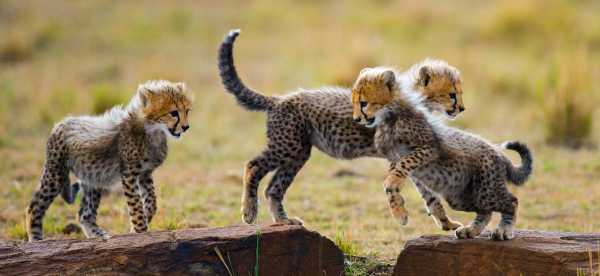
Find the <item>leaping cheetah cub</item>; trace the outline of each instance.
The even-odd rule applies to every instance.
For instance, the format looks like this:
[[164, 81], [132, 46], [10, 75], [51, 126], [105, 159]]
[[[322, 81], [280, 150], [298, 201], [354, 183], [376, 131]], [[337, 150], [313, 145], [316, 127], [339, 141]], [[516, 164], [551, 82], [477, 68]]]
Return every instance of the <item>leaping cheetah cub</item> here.
[[[518, 201], [507, 189], [506, 181], [522, 186], [532, 172], [532, 156], [527, 146], [519, 142], [507, 142], [499, 146], [492, 144], [480, 137], [443, 124], [423, 109], [420, 102], [392, 92], [399, 88], [394, 72], [387, 70], [366, 69], [360, 73], [353, 90], [355, 102], [354, 118], [370, 122], [369, 126], [377, 128], [374, 139], [375, 147], [389, 160], [396, 163], [396, 169], [399, 175], [411, 179], [426, 201], [428, 209], [439, 219], [439, 213], [445, 213], [439, 199], [444, 198], [452, 209], [463, 211], [476, 212], [477, 216], [470, 225], [457, 227], [456, 234], [457, 238], [472, 238], [478, 236], [489, 222], [493, 212], [500, 212], [502, 217], [498, 226], [493, 232], [491, 238], [497, 240], [507, 240], [513, 238], [513, 226], [516, 220]], [[518, 152], [522, 160], [522, 165], [516, 168], [500, 149], [510, 149]], [[390, 100], [386, 102], [377, 101], [383, 97]]]
[[[282, 203], [286, 191], [296, 175], [308, 160], [313, 146], [331, 157], [342, 159], [352, 159], [362, 157], [384, 157], [375, 148], [373, 144], [374, 130], [364, 127], [352, 121], [351, 89], [329, 87], [309, 90], [301, 89], [297, 92], [281, 96], [268, 96], [262, 95], [246, 87], [239, 78], [233, 62], [233, 44], [240, 31], [230, 31], [223, 41], [219, 50], [219, 68], [222, 81], [227, 91], [235, 96], [238, 103], [248, 110], [267, 112], [267, 146], [260, 154], [246, 164], [243, 179], [242, 212], [243, 221], [249, 224], [255, 222], [258, 209], [257, 189], [260, 181], [269, 172], [276, 171], [265, 191], [272, 217], [276, 223], [301, 224], [300, 219], [288, 218]], [[444, 62], [432, 60], [427, 60], [414, 66], [423, 69], [423, 74], [410, 79], [415, 81], [407, 85], [424, 99], [424, 105], [433, 110], [437, 110], [449, 117], [454, 117], [464, 110], [459, 71]], [[408, 217], [403, 206], [397, 206], [392, 213], [402, 224], [406, 224]], [[385, 181], [393, 183], [396, 176], [392, 175]], [[425, 86], [419, 85], [426, 81], [429, 85]]]
[[[100, 116], [91, 116], [69, 117], [55, 125], [47, 142], [45, 163], [39, 187], [34, 194], [26, 212], [26, 222], [29, 241], [43, 240], [43, 231], [42, 222], [45, 212], [55, 197], [62, 192], [67, 202], [72, 202], [80, 184], [83, 192], [78, 218], [86, 237], [100, 237], [105, 239], [110, 236], [96, 224], [96, 216], [101, 197], [101, 190], [121, 180], [128, 207], [132, 232], [145, 232], [156, 211], [156, 201], [152, 176], [152, 172], [163, 163], [167, 155], [167, 136], [178, 138], [189, 128], [188, 115], [191, 108], [191, 99], [184, 83], [174, 83], [162, 81], [149, 81], [139, 86], [137, 92], [125, 108], [118, 106]], [[69, 175], [70, 171], [79, 179], [78, 183], [70, 186]]]

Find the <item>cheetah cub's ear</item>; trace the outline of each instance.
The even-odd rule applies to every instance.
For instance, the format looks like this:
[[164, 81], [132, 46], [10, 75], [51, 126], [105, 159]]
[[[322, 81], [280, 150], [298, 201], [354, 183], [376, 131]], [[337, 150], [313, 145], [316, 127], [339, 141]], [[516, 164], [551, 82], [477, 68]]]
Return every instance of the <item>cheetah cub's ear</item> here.
[[185, 83], [181, 82], [176, 82], [178, 83], [175, 83], [176, 88], [182, 93], [186, 93], [187, 92], [187, 88]]
[[147, 87], [142, 84], [140, 84], [137, 91], [143, 108], [147, 108], [150, 102], [157, 96], [158, 92], [151, 90]]
[[391, 94], [392, 92], [392, 96], [393, 96], [394, 90], [394, 88], [396, 84], [396, 75], [394, 71], [390, 70], [387, 70], [382, 73], [382, 75], [383, 81]]
[[393, 93], [396, 82], [396, 75], [394, 71], [387, 69], [379, 67], [380, 68], [372, 68], [366, 67], [368, 68], [364, 68], [360, 71], [357, 83], [361, 83], [361, 80], [370, 79], [375, 80], [374, 84], [380, 83], [385, 85], [389, 91]]
[[432, 77], [432, 70], [429, 66], [425, 65], [419, 69], [419, 82], [423, 87], [427, 87]]

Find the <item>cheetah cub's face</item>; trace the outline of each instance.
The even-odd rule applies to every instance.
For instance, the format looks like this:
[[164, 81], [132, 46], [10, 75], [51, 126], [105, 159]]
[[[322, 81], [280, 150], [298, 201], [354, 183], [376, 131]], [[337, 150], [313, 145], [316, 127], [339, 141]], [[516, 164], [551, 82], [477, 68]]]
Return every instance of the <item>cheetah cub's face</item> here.
[[141, 104], [141, 115], [151, 126], [160, 129], [173, 138], [179, 138], [181, 134], [190, 128], [188, 120], [192, 104], [191, 98], [184, 83], [173, 83], [166, 81], [151, 81], [138, 86], [138, 93]]
[[[401, 93], [410, 92], [416, 92], [417, 96], [422, 98], [423, 105], [431, 111], [437, 111], [452, 119], [459, 115], [465, 109], [462, 98], [462, 85], [459, 71], [441, 60], [428, 60], [414, 66], [402, 75], [398, 75], [395, 71], [388, 68], [366, 68], [361, 71], [352, 89], [353, 117], [354, 121], [367, 126], [372, 125], [375, 119], [375, 113]], [[401, 92], [401, 88], [408, 91]]]
[[389, 69], [377, 68], [364, 68], [360, 73], [352, 89], [353, 119], [356, 122], [368, 126], [373, 124], [375, 120], [375, 113], [385, 105], [393, 100], [395, 94], [398, 90], [396, 80], [395, 72]]
[[430, 60], [426, 60], [419, 70], [417, 81], [414, 90], [420, 92], [424, 98], [424, 105], [431, 111], [437, 111], [452, 119], [456, 118], [459, 114], [465, 110], [462, 96], [463, 94], [461, 77], [459, 72], [456, 68], [449, 65], [442, 61]]

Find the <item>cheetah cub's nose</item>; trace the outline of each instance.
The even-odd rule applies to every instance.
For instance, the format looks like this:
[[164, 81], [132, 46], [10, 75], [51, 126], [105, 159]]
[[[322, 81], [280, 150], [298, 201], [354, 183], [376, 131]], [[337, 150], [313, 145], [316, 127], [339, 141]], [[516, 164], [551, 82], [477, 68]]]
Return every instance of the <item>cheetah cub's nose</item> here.
[[190, 127], [189, 125], [184, 125], [186, 126], [182, 126], [182, 128], [183, 132], [187, 131]]
[[459, 107], [459, 111], [462, 112], [466, 109], [463, 107]]

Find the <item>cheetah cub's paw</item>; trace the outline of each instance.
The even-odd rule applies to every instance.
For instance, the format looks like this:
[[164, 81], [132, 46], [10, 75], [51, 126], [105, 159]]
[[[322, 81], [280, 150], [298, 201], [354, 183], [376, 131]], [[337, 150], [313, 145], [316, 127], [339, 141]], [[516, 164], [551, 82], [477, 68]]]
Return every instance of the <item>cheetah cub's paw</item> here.
[[490, 238], [493, 240], [499, 241], [506, 240], [510, 240], [514, 238], [513, 227], [510, 225], [501, 225], [503, 226], [499, 226], [491, 233]]
[[275, 223], [275, 224], [290, 225], [304, 225], [304, 223], [300, 218], [296, 217], [294, 218], [288, 218], [278, 219]]
[[252, 224], [256, 221], [258, 210], [258, 202], [255, 200], [244, 200], [242, 203], [242, 209], [241, 209], [243, 221], [247, 224]]
[[463, 227], [463, 225], [459, 222], [451, 220], [446, 221], [448, 222], [442, 223], [442, 230], [447, 231], [452, 231], [457, 229], [461, 227]]
[[111, 234], [110, 236], [109, 234], [105, 232], [99, 236], [98, 237], [105, 241], [111, 238]]
[[[104, 230], [99, 228], [93, 227], [88, 227], [84, 225], [82, 225], [82, 229], [84, 233], [84, 235], [88, 238], [99, 238], [106, 241], [107, 240], [111, 238], [111, 236]], [[135, 231], [131, 229], [131, 233], [135, 233]]]
[[467, 225], [469, 226], [461, 226], [456, 229], [455, 234], [458, 239], [472, 239], [476, 237], [480, 234], [481, 230], [471, 225]]
[[408, 224], [409, 214], [408, 216], [408, 211], [402, 206], [397, 206], [395, 207], [391, 207], [389, 208], [390, 212], [395, 219], [403, 226]]

